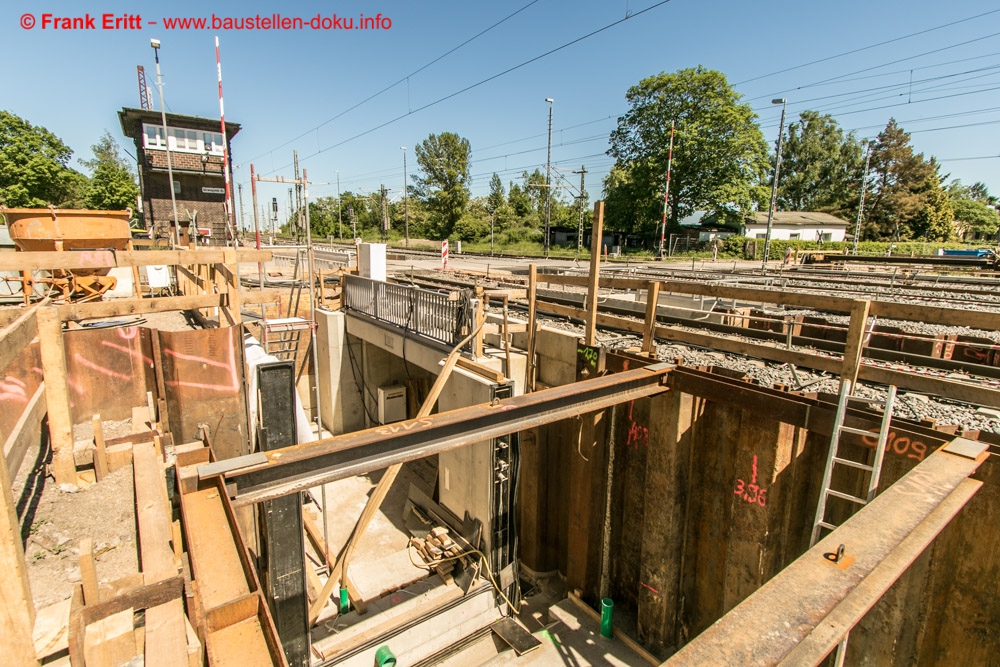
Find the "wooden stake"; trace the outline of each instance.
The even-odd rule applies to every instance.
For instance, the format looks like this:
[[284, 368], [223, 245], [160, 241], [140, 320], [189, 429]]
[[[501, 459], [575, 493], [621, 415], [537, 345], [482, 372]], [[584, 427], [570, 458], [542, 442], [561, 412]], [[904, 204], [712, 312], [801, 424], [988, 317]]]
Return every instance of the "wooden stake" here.
[[109, 468], [106, 456], [106, 452], [101, 418], [99, 414], [94, 414], [92, 420], [94, 435], [95, 448], [94, 457], [94, 464], [96, 480], [100, 481], [106, 477], [109, 473]]
[[[139, 268], [138, 266], [133, 266], [132, 271], [136, 298], [141, 299], [142, 297], [142, 293]], [[130, 253], [135, 250], [132, 239], [129, 239], [127, 248]]]
[[596, 339], [597, 308], [600, 268], [600, 256], [603, 227], [604, 210], [605, 206], [603, 201], [595, 202], [592, 232], [590, 271], [590, 279], [588, 287], [586, 328], [585, 335], [585, 344], [589, 346], [595, 345]]
[[660, 283], [657, 281], [649, 281], [646, 291], [647, 305], [646, 303], [645, 325], [643, 336], [643, 340], [642, 351], [647, 354], [652, 354], [655, 340], [656, 312]]
[[93, 550], [93, 542], [92, 538], [82, 538], [79, 544], [78, 562], [81, 576], [81, 581], [84, 594], [84, 605], [96, 605], [99, 601], [98, 585]]
[[535, 365], [535, 344], [537, 323], [536, 316], [537, 266], [534, 264], [529, 265], [528, 288], [529, 315], [527, 348], [528, 358], [526, 366], [527, 370], [527, 375], [524, 389], [525, 393], [534, 391], [535, 385], [536, 370]]

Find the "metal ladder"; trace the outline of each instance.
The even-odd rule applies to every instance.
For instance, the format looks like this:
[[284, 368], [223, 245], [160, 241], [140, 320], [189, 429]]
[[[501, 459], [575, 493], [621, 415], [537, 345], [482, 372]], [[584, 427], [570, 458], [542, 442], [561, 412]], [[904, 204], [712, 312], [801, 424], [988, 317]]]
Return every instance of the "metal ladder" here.
[[300, 259], [302, 251], [297, 249], [293, 275], [293, 281], [290, 292], [286, 317], [269, 320], [265, 319], [261, 320], [262, 345], [266, 353], [280, 360], [295, 359], [297, 354], [302, 331], [310, 329], [310, 321], [297, 315], [302, 288], [302, 282], [299, 278]]
[[[884, 410], [873, 462], [869, 465], [838, 456], [840, 435], [845, 432], [866, 436], [871, 435], [870, 431], [844, 426], [843, 424], [848, 403], [850, 399], [861, 400], [857, 397], [851, 396], [852, 384], [849, 379], [842, 382], [818, 506], [810, 542], [810, 548], [817, 543], [822, 529], [834, 530], [836, 526], [825, 521], [826, 504], [829, 497], [840, 498], [863, 506], [872, 501], [876, 495], [892, 416], [892, 410], [897, 390], [896, 386], [890, 385], [884, 406]], [[863, 498], [833, 490], [831, 486], [834, 467], [838, 464], [870, 472], [867, 495]], [[849, 630], [838, 644], [835, 652], [834, 667], [843, 667], [850, 634]], [[842, 549], [838, 549], [838, 558]]]
[[[840, 498], [863, 506], [872, 501], [876, 495], [891, 421], [892, 411], [897, 389], [895, 386], [889, 386], [873, 463], [870, 465], [838, 456], [840, 436], [845, 432], [865, 436], [873, 435], [868, 431], [843, 425], [848, 402], [852, 398], [859, 401], [858, 397], [851, 396], [852, 384], [850, 380], [844, 380], [841, 388], [821, 490], [810, 542], [810, 547], [814, 546], [819, 540], [822, 529], [834, 530], [837, 526], [826, 521], [825, 516], [827, 501], [830, 497]], [[870, 474], [867, 494], [864, 498], [831, 489], [832, 476], [836, 465], [841, 465], [866, 471]]]

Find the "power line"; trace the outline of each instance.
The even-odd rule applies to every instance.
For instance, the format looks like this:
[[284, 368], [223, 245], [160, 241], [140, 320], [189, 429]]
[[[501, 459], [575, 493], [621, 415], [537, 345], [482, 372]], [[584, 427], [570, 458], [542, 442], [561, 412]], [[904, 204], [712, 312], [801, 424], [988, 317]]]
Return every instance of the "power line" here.
[[735, 83], [733, 86], [741, 85], [780, 74], [804, 68], [816, 64], [861, 52], [917, 36], [949, 27], [997, 13], [1000, 9], [996, 9], [973, 16], [906, 35], [844, 52], [766, 74], [758, 76]]
[[450, 55], [514, 17], [538, 2], [540, 0], [532, 0], [512, 13], [439, 56], [398, 80], [325, 121], [282, 144], [241, 163], [245, 165], [259, 158], [269, 154], [302, 138], [363, 105], [404, 82]]
[[[671, 0], [661, 0], [650, 6], [612, 22], [552, 49], [447, 95], [414, 109], [341, 141], [320, 149], [302, 159], [308, 159], [328, 150], [339, 147], [399, 121], [411, 115], [418, 113], [524, 67], [601, 33], [671, 2]], [[285, 165], [267, 173], [272, 173], [289, 166]]]

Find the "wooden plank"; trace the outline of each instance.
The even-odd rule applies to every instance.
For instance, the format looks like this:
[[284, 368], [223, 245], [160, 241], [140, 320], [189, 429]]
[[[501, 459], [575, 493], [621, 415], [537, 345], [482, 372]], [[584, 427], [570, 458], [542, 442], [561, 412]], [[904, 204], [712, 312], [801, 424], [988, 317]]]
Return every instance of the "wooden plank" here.
[[96, 476], [98, 482], [105, 478], [109, 474], [103, 430], [102, 422], [99, 414], [95, 414], [92, 419], [92, 423], [94, 434], [94, 438], [95, 450], [93, 455], [93, 459]]
[[586, 326], [584, 339], [586, 345], [591, 346], [595, 345], [597, 320], [599, 281], [600, 275], [600, 263], [604, 213], [605, 205], [603, 201], [596, 201], [594, 207], [590, 261], [590, 269], [588, 286]]
[[38, 610], [36, 616], [32, 638], [34, 644], [36, 657], [41, 660], [48, 656], [68, 649], [68, 631], [72, 598], [67, 598], [61, 601]]
[[39, 442], [41, 423], [46, 411], [45, 388], [43, 383], [37, 387], [35, 392], [22, 412], [20, 417], [4, 443], [2, 452], [5, 459], [7, 470], [12, 478], [16, 478], [25, 455], [29, 448]]
[[35, 649], [32, 640], [32, 632], [35, 621], [35, 611], [28, 579], [19, 523], [13, 498], [11, 483], [12, 478], [7, 469], [5, 457], [0, 457], [0, 577], [0, 632], [8, 658], [13, 664], [22, 665], [35, 664]]
[[76, 475], [73, 453], [72, 419], [70, 409], [66, 367], [65, 350], [63, 343], [62, 325], [56, 308], [47, 306], [36, 311], [49, 427], [52, 449], [52, 468], [57, 484], [67, 484], [76, 485]]
[[[202, 308], [219, 307], [225, 300], [224, 295], [201, 295], [134, 299], [100, 302], [75, 303], [59, 306], [58, 311], [60, 319], [64, 321], [72, 321], [129, 315], [197, 309]], [[261, 291], [247, 292], [242, 295], [242, 303], [247, 304], [277, 303], [284, 295], [284, 290], [269, 289]]]
[[[967, 479], [988, 456], [984, 444], [982, 453], [975, 459], [955, 455], [941, 449], [934, 453], [743, 602], [676, 653], [667, 664], [782, 664], [802, 642], [816, 642], [823, 633], [827, 640], [816, 643], [808, 655], [786, 664], [818, 664], [842, 636], [836, 627], [827, 629], [828, 619], [834, 618], [842, 626], [850, 627], [860, 619], [864, 605], [857, 604], [858, 589], [873, 604], [964, 505], [982, 483]], [[832, 563], [823, 554], [836, 551], [839, 544], [847, 545], [845, 554], [853, 559], [845, 568]], [[898, 559], [905, 552], [908, 558]]]
[[502, 383], [506, 379], [503, 373], [495, 370], [484, 365], [466, 358], [460, 357], [457, 364], [458, 366], [475, 374], [493, 383]]
[[[27, 309], [15, 320], [0, 332], [0, 371], [5, 370], [10, 364], [37, 336], [37, 321], [35, 315], [39, 307], [48, 305], [49, 300], [47, 296], [43, 301], [33, 307]], [[3, 253], [7, 255], [12, 253]]]
[[210, 609], [247, 594], [250, 590], [242, 568], [237, 546], [233, 540], [222, 538], [233, 533], [217, 489], [210, 488], [181, 495], [181, 500], [192, 574], [199, 584], [199, 590], [206, 609]]
[[[190, 265], [211, 264], [226, 261], [227, 252], [232, 253], [232, 249], [202, 249], [195, 251], [174, 250], [148, 251], [111, 251], [103, 250], [81, 251], [49, 251], [5, 253], [4, 262], [5, 270], [22, 271], [65, 269], [84, 269], [160, 265]], [[235, 253], [237, 262], [269, 262], [273, 259], [272, 250], [237, 250]]]
[[188, 644], [183, 601], [180, 597], [166, 603], [148, 608], [145, 614], [145, 664], [169, 667], [188, 667]]
[[[729, 286], [709, 283], [663, 280], [660, 289], [669, 292], [764, 303], [780, 304], [845, 313], [850, 312], [853, 299], [812, 293]], [[870, 314], [883, 319], [895, 319], [955, 326], [969, 326], [990, 330], [1000, 330], [1000, 313], [996, 313], [902, 303], [874, 301], [871, 306]], [[603, 277], [600, 281], [600, 287], [636, 290], [645, 289], [645, 279]], [[544, 274], [540, 280], [545, 283], [584, 286], [588, 284], [588, 276]]]
[[93, 550], [93, 540], [90, 538], [82, 538], [79, 544], [78, 562], [81, 576], [81, 581], [84, 594], [84, 604], [91, 605], [96, 604], [100, 601], [99, 597], [98, 586]]
[[86, 627], [84, 642], [84, 654], [87, 667], [117, 667], [130, 661], [137, 651], [133, 632], [134, 628], [134, 609], [127, 609], [96, 621]]
[[866, 300], [855, 300], [852, 306], [845, 350], [843, 365], [840, 375], [842, 380], [850, 382], [852, 387], [856, 384], [868, 327], [868, 319], [871, 303]]
[[145, 583], [149, 585], [176, 575], [177, 569], [174, 564], [173, 551], [171, 544], [172, 534], [170, 517], [167, 513], [167, 502], [161, 468], [152, 442], [133, 446], [133, 455], [137, 519], [142, 567]]
[[256, 619], [248, 619], [207, 634], [206, 641], [209, 664], [215, 667], [270, 667], [276, 663], [269, 656], [269, 648], [260, 624]]

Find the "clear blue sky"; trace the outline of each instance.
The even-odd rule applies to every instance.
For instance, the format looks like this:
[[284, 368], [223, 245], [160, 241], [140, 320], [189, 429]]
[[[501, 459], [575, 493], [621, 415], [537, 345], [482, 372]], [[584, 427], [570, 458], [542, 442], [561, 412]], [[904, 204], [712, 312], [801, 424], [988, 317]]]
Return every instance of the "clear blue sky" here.
[[[699, 65], [721, 70], [755, 108], [768, 141], [776, 139], [780, 108], [769, 104], [773, 97], [787, 97], [790, 120], [805, 108], [828, 112], [861, 137], [874, 136], [893, 115], [911, 135], [915, 149], [943, 160], [943, 170], [967, 183], [982, 181], [1000, 195], [1000, 159], [957, 159], [1000, 155], [1000, 13], [995, 0], [927, 1], [757, 2], [674, 0], [638, 15], [659, 0], [513, 0], [509, 2], [402, 1], [149, 3], [8, 0], [0, 13], [0, 106], [56, 133], [84, 160], [105, 128], [131, 153], [134, 147], [122, 137], [115, 113], [123, 106], [139, 107], [135, 65], [144, 64], [158, 109], [151, 38], [159, 38], [168, 111], [218, 117], [214, 37], [220, 37], [227, 119], [244, 127], [233, 143], [236, 181], [248, 185], [250, 160], [261, 173], [290, 176], [293, 147], [313, 182], [311, 197], [335, 194], [338, 170], [342, 190], [370, 192], [383, 183], [396, 195], [403, 187], [403, 146], [407, 147], [409, 170], [414, 171], [413, 147], [430, 133], [456, 132], [472, 142], [473, 194], [485, 195], [493, 171], [507, 182], [546, 162], [547, 97], [554, 98], [553, 162], [575, 184], [579, 177], [567, 172], [587, 165], [587, 189], [595, 199], [612, 161], [604, 153], [628, 87], [651, 74]], [[375, 31], [167, 30], [162, 18], [209, 16], [222, 16], [350, 17], [382, 15], [391, 18], [391, 29]], [[42, 13], [80, 17], [89, 11], [98, 30], [59, 31], [42, 28]], [[101, 30], [101, 14], [140, 14], [142, 30]], [[432, 106], [423, 107], [625, 18], [634, 17]], [[522, 8], [520, 12], [423, 70], [427, 64]], [[261, 195], [287, 201], [287, 186], [268, 185]], [[25, 12], [37, 21], [31, 31], [20, 27]], [[347, 110], [390, 85], [390, 89], [352, 110]]]

